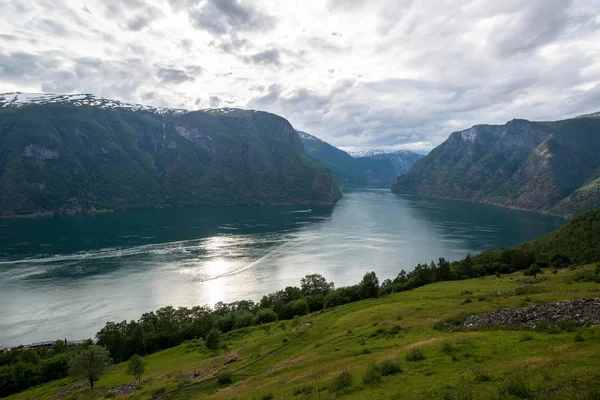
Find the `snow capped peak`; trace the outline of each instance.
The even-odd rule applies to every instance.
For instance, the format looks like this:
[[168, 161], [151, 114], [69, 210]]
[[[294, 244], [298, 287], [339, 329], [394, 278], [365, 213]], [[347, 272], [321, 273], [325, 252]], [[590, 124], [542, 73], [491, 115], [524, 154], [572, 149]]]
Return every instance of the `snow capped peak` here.
[[170, 108], [157, 107], [126, 103], [114, 100], [107, 99], [90, 94], [71, 94], [67, 95], [17, 92], [5, 93], [0, 94], [0, 107], [21, 107], [34, 105], [51, 104], [70, 104], [74, 106], [94, 106], [105, 109], [124, 109], [132, 111], [146, 111], [159, 114], [181, 114], [187, 112], [187, 110]]
[[388, 151], [380, 149], [374, 149], [370, 150], [364, 150], [360, 151], [348, 152], [353, 158], [372, 157], [376, 156], [393, 155], [404, 155], [410, 152], [407, 150], [398, 150]]

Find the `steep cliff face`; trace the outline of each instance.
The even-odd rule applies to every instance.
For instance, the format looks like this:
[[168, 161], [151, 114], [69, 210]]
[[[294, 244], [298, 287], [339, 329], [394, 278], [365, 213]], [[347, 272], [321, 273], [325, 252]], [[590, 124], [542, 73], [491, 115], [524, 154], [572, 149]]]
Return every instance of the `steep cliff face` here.
[[456, 132], [427, 156], [416, 163], [408, 173], [398, 178], [391, 188], [395, 192], [413, 191], [424, 195], [471, 200], [561, 215], [570, 215], [600, 206], [600, 197], [597, 191], [600, 168], [600, 119], [589, 117], [553, 122], [532, 122], [524, 120], [513, 120], [502, 126], [480, 125], [461, 132]]
[[86, 95], [85, 99], [68, 97], [46, 102], [0, 102], [0, 198], [0, 215], [68, 213], [99, 210], [190, 205], [217, 205], [295, 203], [332, 204], [342, 196], [328, 170], [306, 156], [297, 133], [285, 119], [269, 113], [231, 109], [193, 111], [160, 109], [128, 105]]

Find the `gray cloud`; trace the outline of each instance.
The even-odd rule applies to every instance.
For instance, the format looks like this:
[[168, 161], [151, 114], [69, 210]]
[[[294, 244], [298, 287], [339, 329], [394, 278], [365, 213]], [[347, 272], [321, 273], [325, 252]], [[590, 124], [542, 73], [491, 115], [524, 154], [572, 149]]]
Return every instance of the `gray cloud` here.
[[245, 62], [250, 62], [256, 64], [264, 64], [281, 65], [280, 58], [280, 54], [279, 50], [274, 48], [269, 50], [263, 51], [250, 56], [244, 57]]
[[504, 26], [498, 27], [490, 36], [490, 44], [495, 52], [500, 56], [504, 57], [516, 54], [526, 54], [555, 41], [556, 39], [586, 23], [589, 18], [593, 19], [595, 15], [572, 15], [570, 9], [573, 4], [573, 0], [533, 0], [521, 4], [522, 8], [513, 13], [509, 14], [511, 20]]
[[270, 30], [275, 26], [275, 22], [274, 18], [249, 5], [245, 5], [236, 0], [207, 0], [200, 5], [189, 10], [189, 17], [192, 24], [195, 28], [205, 30], [213, 34], [218, 35], [234, 32], [265, 30]]
[[209, 103], [210, 107], [214, 108], [219, 107], [222, 101], [218, 96], [210, 96], [209, 99]]
[[172, 84], [181, 84], [187, 82], [193, 81], [197, 78], [184, 69], [170, 68], [166, 68], [162, 67], [164, 68], [159, 68], [157, 75], [161, 82], [161, 83]]
[[219, 38], [218, 40], [214, 40], [209, 43], [209, 45], [216, 48], [225, 53], [234, 54], [238, 53], [239, 51], [249, 47], [250, 44], [248, 40], [243, 38], [239, 38], [236, 33], [232, 33], [232, 34], [224, 38]]

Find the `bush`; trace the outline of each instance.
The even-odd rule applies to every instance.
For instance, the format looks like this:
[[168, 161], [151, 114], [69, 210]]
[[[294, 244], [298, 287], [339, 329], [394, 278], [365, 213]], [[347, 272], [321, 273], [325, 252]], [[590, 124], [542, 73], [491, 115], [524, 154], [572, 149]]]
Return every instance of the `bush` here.
[[354, 379], [353, 375], [349, 371], [345, 370], [335, 375], [330, 381], [329, 386], [329, 391], [333, 393], [333, 392], [337, 392], [345, 390], [352, 386]]
[[518, 398], [526, 399], [531, 397], [532, 393], [528, 383], [527, 383], [526, 379], [519, 375], [510, 378], [500, 387], [499, 391], [502, 396], [514, 396]]
[[379, 367], [382, 376], [387, 376], [396, 374], [402, 372], [402, 369], [400, 363], [394, 360], [385, 360], [380, 363], [378, 367]]
[[574, 337], [574, 341], [577, 342], [581, 342], [585, 341], [585, 340], [581, 333], [578, 332]]
[[311, 394], [314, 390], [314, 386], [310, 385], [303, 385], [303, 386], [295, 388], [294, 387], [293, 394], [295, 396], [297, 396], [301, 394], [307, 394], [305, 395]]
[[492, 377], [487, 372], [479, 370], [478, 370], [474, 372], [474, 379], [475, 381], [480, 383], [483, 382], [488, 382], [492, 381]]
[[441, 349], [442, 353], [447, 354], [451, 354], [454, 350], [453, 344], [450, 341], [446, 340], [442, 343], [442, 347]]
[[424, 360], [425, 358], [424, 354], [422, 350], [418, 348], [414, 348], [410, 350], [409, 350], [405, 357], [407, 361], [411, 361], [412, 362]]
[[300, 316], [308, 314], [309, 308], [306, 299], [302, 298], [288, 303], [284, 307], [284, 317], [287, 319], [292, 318], [295, 316]]
[[270, 400], [274, 399], [274, 395], [271, 393], [266, 393], [268, 394], [264, 394], [261, 398], [261, 400]]
[[561, 330], [569, 332], [573, 332], [575, 328], [574, 323], [570, 320], [563, 320], [558, 322], [557, 327]]
[[220, 375], [219, 375], [217, 379], [218, 384], [223, 386], [230, 385], [233, 381], [232, 375], [228, 373], [224, 373]]
[[382, 374], [378, 366], [374, 364], [373, 364], [368, 367], [367, 368], [363, 376], [363, 382], [365, 385], [376, 384], [380, 383], [382, 379]]
[[400, 325], [396, 324], [390, 328], [389, 332], [392, 336], [393, 335], [400, 333], [402, 329]]
[[528, 332], [524, 332], [526, 333], [523, 333], [520, 339], [521, 342], [530, 341], [534, 339], [534, 335]]
[[253, 322], [256, 324], [263, 324], [277, 321], [278, 319], [277, 313], [273, 310], [269, 308], [260, 308], [256, 313], [255, 317]]
[[205, 339], [205, 344], [208, 349], [212, 350], [216, 350], [219, 346], [221, 339], [221, 334], [219, 330], [213, 328], [208, 333]]
[[323, 309], [325, 296], [321, 294], [315, 294], [313, 295], [305, 297], [308, 304], [308, 307], [310, 312], [319, 311]]
[[349, 303], [352, 301], [348, 296], [345, 296], [339, 288], [325, 296], [324, 303], [324, 308], [330, 308]]

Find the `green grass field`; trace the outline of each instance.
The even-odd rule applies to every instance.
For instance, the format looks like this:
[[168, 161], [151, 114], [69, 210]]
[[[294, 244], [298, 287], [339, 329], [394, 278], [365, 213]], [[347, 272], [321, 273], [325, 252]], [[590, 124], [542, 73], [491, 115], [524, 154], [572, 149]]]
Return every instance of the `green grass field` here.
[[[600, 296], [600, 286], [595, 283], [575, 283], [572, 278], [575, 271], [561, 271], [556, 275], [546, 272], [550, 279], [536, 284], [529, 290], [513, 290], [524, 286], [514, 281], [522, 278], [521, 273], [433, 284], [411, 291], [345, 305], [297, 320], [271, 323], [269, 332], [261, 326], [233, 331], [223, 336], [224, 348], [216, 352], [208, 351], [200, 339], [145, 357], [148, 363], [145, 381], [135, 393], [112, 397], [139, 399], [327, 399], [336, 398], [359, 399], [497, 399], [511, 398], [568, 399], [600, 399], [600, 327], [522, 331], [513, 330], [446, 331], [433, 328], [437, 322], [464, 313], [476, 313], [511, 307], [523, 307], [537, 303]], [[125, 374], [126, 364], [118, 364], [97, 383], [97, 388], [92, 391], [87, 387], [70, 392], [64, 399], [101, 399], [109, 397], [108, 389], [134, 381], [132, 377]], [[14, 395], [11, 399], [48, 399], [79, 382], [72, 379], [63, 379]], [[379, 375], [371, 365], [392, 359], [400, 364], [401, 370]], [[225, 364], [234, 353], [238, 361]], [[368, 368], [371, 373], [366, 384], [363, 379]]]

